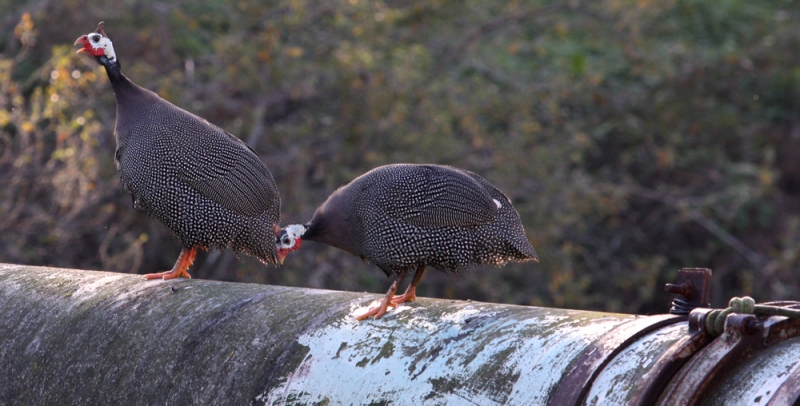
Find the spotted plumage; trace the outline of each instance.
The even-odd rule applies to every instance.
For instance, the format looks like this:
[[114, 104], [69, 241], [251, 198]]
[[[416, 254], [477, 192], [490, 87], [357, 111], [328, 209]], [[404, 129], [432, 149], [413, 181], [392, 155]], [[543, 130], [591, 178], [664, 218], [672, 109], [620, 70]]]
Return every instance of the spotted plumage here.
[[[366, 173], [334, 192], [317, 210], [308, 225], [292, 225], [282, 231], [281, 249], [297, 249], [293, 246], [303, 240], [311, 240], [328, 244], [358, 256], [376, 265], [389, 276], [398, 275], [384, 302], [383, 308], [359, 317], [380, 316], [385, 311], [385, 307], [412, 300], [415, 296], [414, 291], [427, 265], [453, 274], [473, 264], [502, 265], [511, 261], [537, 260], [536, 253], [527, 239], [518, 214], [507, 197], [482, 177], [471, 172], [447, 166], [429, 165], [398, 164], [379, 167]], [[393, 298], [397, 285], [409, 271], [415, 269], [416, 274], [406, 294]]]
[[117, 119], [115, 131], [117, 146], [115, 158], [122, 186], [131, 194], [134, 206], [161, 221], [182, 243], [184, 250], [172, 271], [149, 275], [157, 277], [189, 276], [186, 270], [193, 260], [196, 248], [229, 249], [253, 256], [268, 264], [274, 264], [280, 260], [275, 242], [280, 214], [280, 198], [275, 182], [263, 161], [242, 141], [209, 122], [166, 101], [156, 94], [133, 83], [122, 74], [112, 45], [100, 24], [96, 32], [81, 37], [75, 43], [84, 46], [80, 51], [93, 55], [106, 70], [117, 100]]

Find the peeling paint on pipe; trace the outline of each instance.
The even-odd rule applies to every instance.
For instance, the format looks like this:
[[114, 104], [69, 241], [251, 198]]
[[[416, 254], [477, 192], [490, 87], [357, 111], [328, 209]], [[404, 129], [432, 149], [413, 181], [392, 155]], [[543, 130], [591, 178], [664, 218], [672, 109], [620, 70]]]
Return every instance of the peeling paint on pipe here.
[[[545, 405], [565, 398], [588, 404], [627, 403], [658, 366], [670, 364], [663, 360], [690, 337], [685, 320], [674, 316], [642, 316], [420, 298], [416, 304], [404, 305], [379, 320], [355, 321], [355, 317], [382, 297], [377, 295], [197, 280], [145, 281], [135, 275], [0, 264], [0, 404], [310, 404], [412, 404]], [[583, 381], [584, 388], [565, 388]]]

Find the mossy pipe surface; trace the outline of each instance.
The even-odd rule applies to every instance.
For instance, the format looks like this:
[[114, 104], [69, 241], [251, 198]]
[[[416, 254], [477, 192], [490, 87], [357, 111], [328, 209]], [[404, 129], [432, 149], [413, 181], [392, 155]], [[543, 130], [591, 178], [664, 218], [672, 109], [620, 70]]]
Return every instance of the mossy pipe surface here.
[[[0, 404], [327, 404], [547, 404], [567, 375], [588, 386], [592, 368], [597, 369], [610, 352], [596, 344], [603, 337], [619, 346], [638, 323], [643, 326], [666, 320], [663, 315], [650, 317], [571, 310], [423, 298], [393, 310], [380, 319], [358, 322], [354, 318], [382, 297], [370, 294], [200, 280], [144, 281], [140, 275], [0, 264], [0, 391]], [[663, 348], [677, 339], [673, 331]]]

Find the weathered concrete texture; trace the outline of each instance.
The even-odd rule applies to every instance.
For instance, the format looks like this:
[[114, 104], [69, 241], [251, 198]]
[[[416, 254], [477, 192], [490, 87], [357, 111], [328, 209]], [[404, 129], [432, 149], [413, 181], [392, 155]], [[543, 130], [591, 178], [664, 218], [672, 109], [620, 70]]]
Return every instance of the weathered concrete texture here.
[[616, 327], [633, 320], [635, 316], [458, 301], [423, 299], [390, 312], [381, 319], [358, 322], [353, 318], [381, 298], [377, 295], [198, 280], [146, 281], [134, 275], [0, 264], [0, 404], [452, 404], [545, 404], [555, 386], [587, 346]]

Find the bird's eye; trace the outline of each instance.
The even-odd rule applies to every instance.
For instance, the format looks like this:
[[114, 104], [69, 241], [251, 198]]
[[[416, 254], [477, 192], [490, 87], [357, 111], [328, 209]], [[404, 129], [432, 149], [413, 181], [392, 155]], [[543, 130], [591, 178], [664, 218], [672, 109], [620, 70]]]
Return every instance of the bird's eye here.
[[100, 37], [96, 35], [95, 36], [91, 36], [90, 38], [92, 42], [96, 42], [95, 43], [99, 41]]
[[290, 238], [288, 236], [284, 236], [281, 240], [281, 242], [282, 244], [287, 246], [290, 245]]

